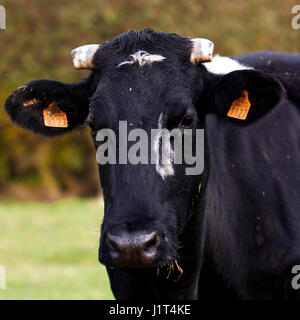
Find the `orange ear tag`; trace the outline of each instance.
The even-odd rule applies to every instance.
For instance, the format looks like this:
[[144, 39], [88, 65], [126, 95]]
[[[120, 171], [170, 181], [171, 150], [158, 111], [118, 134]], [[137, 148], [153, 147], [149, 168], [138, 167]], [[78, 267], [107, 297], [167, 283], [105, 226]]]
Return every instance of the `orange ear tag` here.
[[243, 92], [243, 96], [233, 101], [231, 106], [227, 114], [228, 117], [237, 118], [235, 119], [245, 120], [247, 116], [251, 106], [251, 104], [248, 97], [248, 91], [244, 90]]
[[52, 102], [47, 108], [43, 110], [44, 125], [48, 127], [67, 128], [68, 126], [68, 122], [66, 113], [62, 111], [56, 103], [57, 102]]

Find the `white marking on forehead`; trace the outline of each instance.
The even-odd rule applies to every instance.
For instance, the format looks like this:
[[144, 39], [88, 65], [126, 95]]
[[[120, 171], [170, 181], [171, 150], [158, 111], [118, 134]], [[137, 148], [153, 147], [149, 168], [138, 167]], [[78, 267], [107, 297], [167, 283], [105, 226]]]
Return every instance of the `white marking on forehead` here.
[[160, 55], [154, 54], [150, 54], [145, 51], [137, 51], [137, 52], [131, 55], [130, 56], [131, 60], [120, 63], [117, 67], [127, 64], [131, 65], [135, 63], [138, 63], [141, 67], [147, 64], [150, 64], [154, 62], [160, 62], [166, 59], [166, 58]]
[[208, 62], [204, 63], [203, 64], [207, 70], [208, 71], [215, 74], [219, 74], [222, 75], [227, 74], [234, 71], [241, 70], [254, 69], [251, 67], [249, 67], [238, 62], [228, 57], [224, 57], [217, 55], [213, 57], [212, 62]]
[[[164, 134], [163, 123], [163, 114], [161, 113], [158, 120], [158, 128], [159, 130], [155, 138], [153, 147], [154, 149], [156, 170], [163, 180], [168, 176], [173, 176], [174, 174], [173, 162], [174, 156], [174, 152], [171, 145], [170, 141], [168, 139], [168, 143], [162, 143], [162, 138]], [[166, 159], [166, 163], [161, 163], [160, 158], [162, 159]], [[160, 157], [160, 147], [162, 144], [162, 152], [161, 157]]]

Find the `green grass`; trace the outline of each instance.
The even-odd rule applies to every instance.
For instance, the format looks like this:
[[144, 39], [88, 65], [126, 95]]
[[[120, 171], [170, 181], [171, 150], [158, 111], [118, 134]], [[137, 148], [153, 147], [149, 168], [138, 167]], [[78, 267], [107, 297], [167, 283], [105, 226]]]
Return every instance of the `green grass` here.
[[71, 199], [48, 203], [29, 203], [4, 201], [0, 203], [0, 264], [6, 268], [6, 290], [0, 290], [0, 300], [5, 299], [113, 299], [105, 269], [98, 261], [98, 246], [100, 231], [100, 225], [103, 213], [103, 204], [99, 201], [76, 199]]

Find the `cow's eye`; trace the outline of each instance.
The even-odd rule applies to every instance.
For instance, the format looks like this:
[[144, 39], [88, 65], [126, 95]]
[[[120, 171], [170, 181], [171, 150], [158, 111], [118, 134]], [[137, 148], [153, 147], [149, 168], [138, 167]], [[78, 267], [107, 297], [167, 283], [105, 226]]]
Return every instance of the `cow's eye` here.
[[185, 116], [182, 120], [179, 127], [182, 129], [190, 129], [194, 128], [194, 121], [193, 117], [189, 116]]

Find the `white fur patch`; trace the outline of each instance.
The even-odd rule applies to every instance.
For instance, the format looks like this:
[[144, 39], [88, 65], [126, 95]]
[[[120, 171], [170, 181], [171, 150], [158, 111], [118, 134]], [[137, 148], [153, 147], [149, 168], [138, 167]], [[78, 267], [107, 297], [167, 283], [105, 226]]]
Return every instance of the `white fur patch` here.
[[150, 54], [145, 51], [137, 51], [137, 52], [131, 55], [130, 56], [131, 60], [122, 62], [117, 66], [119, 67], [123, 65], [127, 64], [131, 65], [135, 63], [138, 63], [141, 67], [147, 64], [150, 64], [154, 62], [160, 62], [166, 59], [166, 58], [160, 55], [152, 54]]
[[238, 62], [228, 57], [224, 57], [217, 55], [213, 57], [212, 62], [208, 62], [204, 63], [203, 64], [207, 70], [208, 71], [215, 74], [219, 74], [222, 75], [227, 74], [234, 71], [241, 70], [254, 69], [251, 67], [249, 67]]
[[[174, 156], [174, 152], [171, 145], [170, 141], [168, 141], [168, 144], [163, 144], [162, 138], [164, 134], [163, 123], [163, 114], [161, 113], [159, 117], [158, 124], [158, 128], [159, 130], [155, 138], [153, 147], [154, 149], [156, 170], [160, 176], [164, 179], [168, 176], [173, 176], [174, 174], [173, 162]], [[162, 153], [160, 156], [160, 147], [162, 144]], [[163, 159], [165, 159], [167, 163], [162, 163]], [[162, 158], [162, 161], [159, 160]]]

